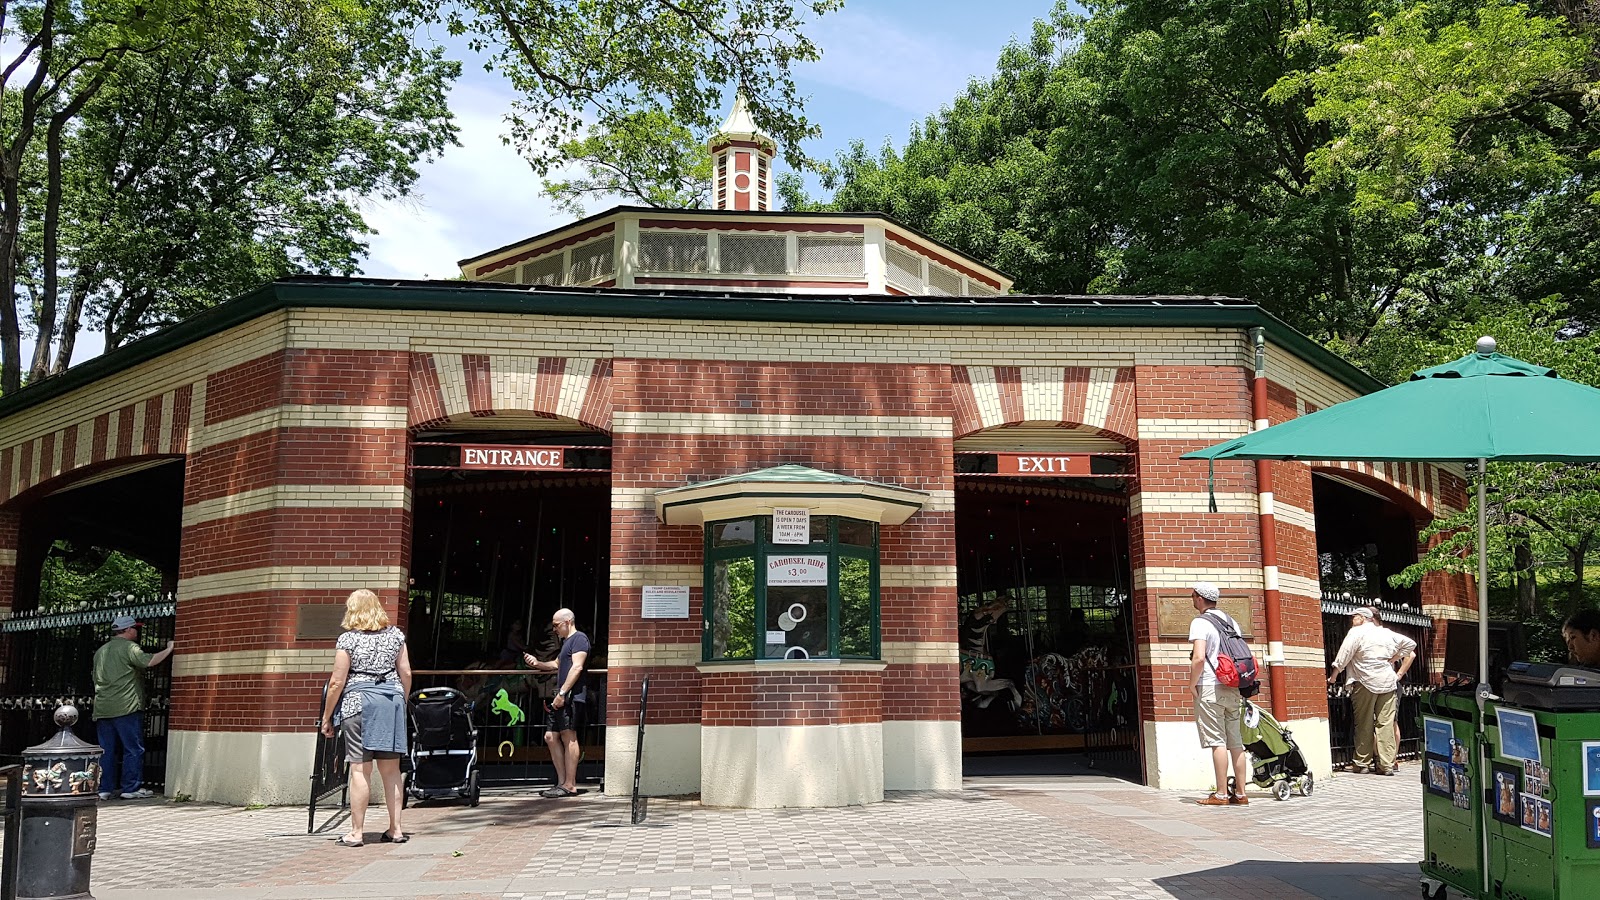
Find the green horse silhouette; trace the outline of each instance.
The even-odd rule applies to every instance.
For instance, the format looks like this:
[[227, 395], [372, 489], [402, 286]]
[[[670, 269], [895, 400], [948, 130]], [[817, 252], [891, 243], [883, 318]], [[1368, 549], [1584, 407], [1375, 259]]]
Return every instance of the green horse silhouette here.
[[525, 713], [516, 705], [510, 701], [507, 691], [502, 688], [496, 694], [493, 699], [491, 708], [493, 712], [503, 712], [509, 715], [508, 726], [515, 726], [525, 721]]

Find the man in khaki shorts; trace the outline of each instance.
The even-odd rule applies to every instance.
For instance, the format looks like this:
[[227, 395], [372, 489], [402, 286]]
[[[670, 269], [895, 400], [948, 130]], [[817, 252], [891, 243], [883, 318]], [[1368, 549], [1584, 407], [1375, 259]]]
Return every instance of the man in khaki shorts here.
[[[1221, 593], [1215, 584], [1200, 582], [1192, 587], [1192, 603], [1198, 614], [1191, 624], [1189, 634], [1192, 645], [1189, 681], [1193, 691], [1197, 725], [1201, 746], [1210, 750], [1215, 778], [1215, 790], [1197, 803], [1209, 806], [1248, 805], [1244, 787], [1250, 780], [1247, 757], [1240, 732], [1241, 697], [1237, 688], [1218, 684], [1215, 672], [1222, 637], [1216, 623], [1223, 622], [1238, 632], [1238, 626], [1226, 613], [1216, 607]], [[1235, 779], [1235, 790], [1226, 788], [1230, 756]]]

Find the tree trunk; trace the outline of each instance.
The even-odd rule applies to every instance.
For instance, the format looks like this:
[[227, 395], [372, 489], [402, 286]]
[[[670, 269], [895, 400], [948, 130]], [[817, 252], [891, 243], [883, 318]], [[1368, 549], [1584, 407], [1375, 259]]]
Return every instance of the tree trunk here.
[[1511, 533], [1518, 608], [1524, 620], [1530, 619], [1537, 614], [1538, 608], [1537, 587], [1533, 569], [1533, 557], [1529, 536], [1524, 530]]
[[1566, 613], [1570, 616], [1585, 607], [1584, 581], [1585, 577], [1585, 558], [1592, 542], [1594, 532], [1589, 532], [1574, 546], [1569, 547], [1568, 551], [1570, 565], [1573, 571], [1574, 579], [1570, 587]]
[[71, 359], [75, 344], [76, 331], [80, 328], [82, 312], [96, 273], [93, 263], [78, 267], [76, 271], [68, 303], [63, 315], [60, 340], [55, 361], [49, 374], [54, 375], [64, 372], [71, 364]]
[[35, 68], [18, 101], [16, 131], [0, 158], [0, 200], [5, 206], [0, 212], [0, 296], [5, 297], [0, 303], [0, 394], [10, 394], [21, 387], [20, 319], [17, 307], [17, 285], [20, 253], [21, 193], [22, 163], [34, 133], [41, 102], [40, 92], [50, 72], [51, 55], [54, 49], [54, 16], [57, 0], [45, 0], [40, 10], [40, 23], [36, 46]]

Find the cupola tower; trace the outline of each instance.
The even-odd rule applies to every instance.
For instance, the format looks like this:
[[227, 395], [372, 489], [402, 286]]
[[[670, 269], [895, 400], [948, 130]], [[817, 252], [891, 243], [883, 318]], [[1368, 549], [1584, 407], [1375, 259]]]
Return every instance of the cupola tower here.
[[772, 209], [774, 193], [772, 163], [776, 150], [774, 139], [759, 130], [751, 116], [744, 96], [737, 93], [731, 114], [708, 143], [713, 161], [713, 189], [712, 208], [719, 210], [768, 211]]

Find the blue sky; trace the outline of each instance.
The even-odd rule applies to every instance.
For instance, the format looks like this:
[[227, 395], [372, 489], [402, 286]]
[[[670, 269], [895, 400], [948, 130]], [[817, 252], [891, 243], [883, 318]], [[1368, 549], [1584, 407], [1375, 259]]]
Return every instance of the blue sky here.
[[[859, 0], [816, 23], [808, 32], [823, 51], [823, 59], [796, 72], [802, 94], [808, 96], [807, 115], [824, 133], [805, 148], [812, 156], [829, 157], [858, 138], [875, 150], [886, 139], [902, 145], [912, 125], [954, 98], [972, 78], [992, 74], [1001, 48], [1013, 37], [1027, 36], [1035, 19], [1048, 15], [1052, 0]], [[461, 144], [424, 168], [415, 196], [400, 203], [372, 203], [363, 211], [376, 230], [364, 272], [378, 277], [447, 278], [457, 275], [456, 261], [563, 224], [572, 217], [554, 210], [539, 194], [539, 182], [515, 152], [501, 144], [502, 118], [513, 97], [504, 82], [468, 60], [451, 99], [461, 132]]]

